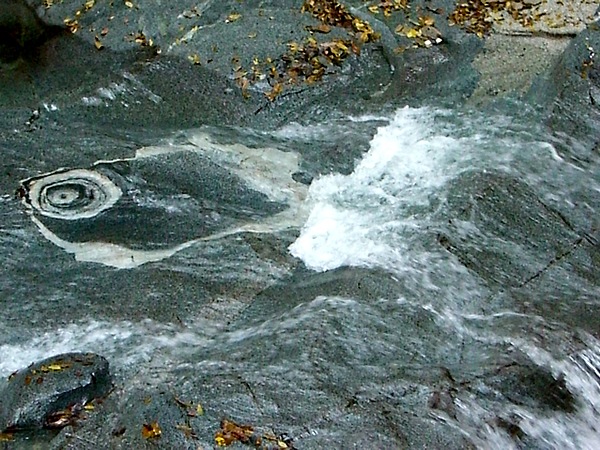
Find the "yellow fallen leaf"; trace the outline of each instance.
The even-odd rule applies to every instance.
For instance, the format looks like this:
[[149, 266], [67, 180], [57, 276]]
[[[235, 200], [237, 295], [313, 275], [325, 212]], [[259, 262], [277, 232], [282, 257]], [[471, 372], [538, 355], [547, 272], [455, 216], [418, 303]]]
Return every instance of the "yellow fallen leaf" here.
[[242, 16], [242, 15], [238, 13], [230, 13], [225, 20], [226, 23], [230, 23], [239, 20]]
[[80, 29], [80, 25], [76, 19], [66, 18], [62, 21], [68, 29], [73, 33], [75, 33]]
[[411, 28], [406, 31], [406, 36], [409, 38], [415, 38], [420, 36], [421, 35], [421, 31], [413, 28]]
[[201, 64], [201, 60], [199, 55], [196, 53], [197, 54], [189, 55], [187, 59], [195, 65], [199, 65]]
[[160, 437], [162, 433], [162, 431], [159, 426], [157, 421], [155, 421], [149, 424], [143, 424], [142, 429], [142, 436], [146, 439], [151, 439]]
[[97, 50], [102, 50], [104, 47], [103, 43], [100, 40], [98, 36], [95, 36], [94, 40], [94, 44]]
[[0, 433], [0, 442], [6, 442], [13, 441], [14, 439], [14, 437], [12, 433]]

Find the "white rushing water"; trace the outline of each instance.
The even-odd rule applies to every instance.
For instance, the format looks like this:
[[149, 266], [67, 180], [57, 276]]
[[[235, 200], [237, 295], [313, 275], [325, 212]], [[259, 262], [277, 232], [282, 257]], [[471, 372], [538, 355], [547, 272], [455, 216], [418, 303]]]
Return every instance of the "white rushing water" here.
[[[501, 412], [518, 418], [519, 426], [540, 448], [574, 448], [594, 450], [600, 446], [600, 344], [592, 337], [587, 335], [588, 347], [563, 356], [554, 354], [527, 336], [517, 338], [513, 335], [499, 336], [488, 329], [473, 331], [462, 327], [460, 303], [469, 297], [478, 302], [484, 298], [477, 285], [465, 280], [469, 276], [450, 261], [440, 261], [439, 256], [421, 248], [415, 238], [436, 224], [436, 211], [445, 203], [445, 185], [464, 171], [475, 169], [500, 171], [524, 180], [536, 188], [545, 201], [558, 205], [568, 204], [570, 192], [575, 189], [583, 169], [564, 160], [551, 143], [535, 130], [519, 126], [506, 117], [469, 116], [441, 110], [405, 108], [398, 111], [373, 137], [370, 148], [350, 175], [333, 174], [322, 176], [313, 182], [308, 192], [309, 216], [298, 238], [290, 247], [290, 252], [315, 271], [326, 271], [345, 266], [380, 268], [390, 272], [417, 278], [422, 290], [426, 289], [430, 274], [436, 271], [445, 273], [448, 285], [439, 293], [451, 314], [440, 314], [440, 323], [446, 327], [460, 326], [457, 334], [467, 333], [477, 340], [506, 344], [521, 351], [537, 364], [550, 370], [556, 379], [563, 378], [580, 406], [576, 413], [541, 414], [520, 406], [503, 406], [501, 410], [491, 410], [472, 399], [462, 398], [456, 401], [463, 416], [457, 427], [482, 448], [521, 448], [506, 433], [488, 425], [491, 418]], [[568, 342], [571, 338], [567, 330], [560, 330], [554, 338]], [[466, 285], [453, 296], [447, 293], [461, 283]], [[588, 180], [589, 188], [598, 190], [598, 186]], [[455, 278], [447, 275], [457, 271]]]
[[166, 325], [148, 319], [137, 323], [128, 321], [110, 322], [93, 320], [82, 323], [75, 323], [55, 329], [39, 331], [35, 333], [27, 332], [22, 334], [19, 340], [0, 344], [0, 355], [4, 355], [0, 362], [0, 377], [6, 377], [11, 373], [49, 356], [69, 352], [94, 352], [106, 357], [117, 371], [138, 371], [143, 366], [148, 367], [152, 365], [154, 359], [158, 361], [157, 365], [163, 367], [172, 364], [176, 365], [178, 357], [205, 347], [211, 340], [206, 336], [215, 330], [208, 322], [198, 324], [203, 334], [175, 325]]
[[[526, 177], [534, 183], [567, 166], [551, 144], [537, 139], [526, 131], [509, 130], [510, 118], [496, 117], [489, 120], [475, 116], [462, 116], [450, 111], [405, 107], [389, 119], [389, 124], [379, 128], [371, 143], [371, 148], [350, 175], [330, 174], [315, 180], [309, 190], [310, 214], [299, 239], [289, 248], [293, 255], [303, 260], [309, 268], [319, 271], [330, 270], [344, 265], [403, 269], [407, 264], [406, 259], [411, 250], [406, 244], [411, 240], [403, 238], [431, 225], [432, 208], [444, 200], [443, 186], [462, 172], [470, 169], [495, 170]], [[532, 169], [523, 175], [523, 169]]]

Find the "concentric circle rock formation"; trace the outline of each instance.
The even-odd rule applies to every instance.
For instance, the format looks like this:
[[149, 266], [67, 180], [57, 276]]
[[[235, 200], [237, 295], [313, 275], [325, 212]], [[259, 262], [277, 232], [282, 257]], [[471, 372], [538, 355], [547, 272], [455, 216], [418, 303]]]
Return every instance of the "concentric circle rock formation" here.
[[22, 193], [24, 201], [36, 211], [45, 216], [59, 219], [72, 220], [90, 218], [111, 207], [121, 198], [122, 190], [103, 174], [91, 170], [81, 169], [75, 169], [56, 172], [22, 181]]

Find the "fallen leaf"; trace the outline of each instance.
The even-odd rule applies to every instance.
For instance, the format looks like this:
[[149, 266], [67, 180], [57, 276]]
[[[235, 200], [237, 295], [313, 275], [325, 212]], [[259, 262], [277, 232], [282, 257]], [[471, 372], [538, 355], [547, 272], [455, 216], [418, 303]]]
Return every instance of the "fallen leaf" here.
[[0, 433], [0, 442], [9, 442], [14, 440], [14, 437], [12, 433]]
[[73, 33], [75, 33], [80, 29], [80, 25], [76, 19], [67, 18], [63, 20], [63, 22], [68, 29]]
[[197, 54], [189, 55], [187, 59], [195, 65], [199, 65], [201, 64], [201, 60], [199, 55], [196, 53]]
[[142, 429], [142, 436], [146, 439], [152, 439], [161, 437], [162, 431], [159, 426], [157, 421], [155, 421], [149, 424], [143, 424]]
[[46, 428], [62, 428], [68, 425], [74, 424], [77, 418], [77, 413], [73, 411], [75, 409], [74, 405], [73, 407], [69, 407], [59, 411], [50, 414], [46, 417], [45, 424]]
[[321, 25], [313, 26], [307, 26], [306, 29], [310, 32], [314, 32], [326, 34], [331, 32], [331, 28], [329, 25], [325, 24], [319, 24]]
[[421, 35], [421, 31], [413, 28], [407, 29], [405, 35], [409, 38], [415, 38]]
[[56, 362], [50, 364], [46, 366], [43, 366], [39, 369], [43, 372], [56, 371], [60, 371], [67, 368], [71, 367], [71, 363], [61, 362]]
[[433, 26], [435, 22], [434, 18], [433, 18], [429, 16], [424, 16], [419, 18], [419, 22], [423, 25], [426, 26]]
[[275, 100], [282, 92], [283, 91], [283, 87], [282, 83], [276, 83], [268, 93], [265, 93], [265, 95], [271, 102]]
[[176, 424], [175, 428], [183, 432], [185, 437], [188, 438], [197, 438], [197, 436], [191, 427], [187, 425], [183, 424]]
[[186, 402], [175, 396], [174, 397], [175, 402], [181, 407], [184, 408], [189, 408], [193, 405], [190, 403]]
[[230, 23], [234, 22], [238, 20], [242, 17], [242, 15], [238, 13], [230, 13], [225, 20], [226, 23]]

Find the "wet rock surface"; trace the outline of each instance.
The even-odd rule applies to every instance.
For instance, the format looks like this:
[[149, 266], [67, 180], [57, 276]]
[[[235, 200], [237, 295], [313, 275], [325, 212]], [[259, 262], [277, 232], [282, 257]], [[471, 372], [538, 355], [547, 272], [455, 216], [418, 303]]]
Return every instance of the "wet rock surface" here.
[[[573, 246], [580, 242], [581, 238], [561, 215], [547, 206], [539, 199], [531, 188], [524, 183], [500, 174], [486, 173], [473, 173], [464, 175], [455, 181], [455, 187], [450, 188], [448, 201], [451, 207], [448, 217], [450, 228], [446, 234], [441, 234], [438, 238], [440, 245], [457, 256], [464, 265], [482, 276], [503, 286], [523, 286], [539, 276], [549, 262], [559, 259], [571, 251]], [[502, 268], [500, 272], [495, 264], [501, 261]], [[518, 254], [511, 253], [518, 247]]]
[[57, 355], [35, 363], [10, 375], [0, 394], [0, 425], [4, 431], [13, 431], [36, 428], [60, 428], [73, 421], [84, 411], [85, 405], [108, 395], [112, 387], [108, 361], [100, 355], [79, 353]]
[[544, 107], [547, 113], [547, 123], [567, 144], [559, 144], [559, 149], [562, 155], [584, 168], [595, 167], [598, 163], [598, 137], [596, 132], [600, 118], [599, 103], [600, 75], [598, 67], [596, 49], [600, 47], [600, 32], [596, 23], [591, 25], [573, 39], [556, 64], [548, 73], [540, 77], [529, 92], [529, 97]]

